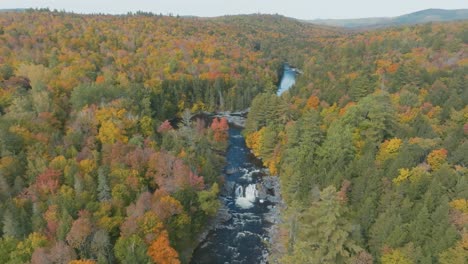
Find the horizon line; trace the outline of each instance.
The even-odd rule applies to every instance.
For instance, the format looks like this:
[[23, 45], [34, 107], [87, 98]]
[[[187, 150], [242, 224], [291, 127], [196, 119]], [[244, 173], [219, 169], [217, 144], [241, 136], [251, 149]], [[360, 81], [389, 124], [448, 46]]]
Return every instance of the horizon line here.
[[8, 12], [29, 11], [27, 10], [41, 11], [58, 12], [81, 15], [95, 15], [118, 16], [124, 16], [132, 14], [138, 14], [139, 12], [149, 14], [163, 16], [174, 17], [197, 18], [216, 18], [230, 16], [255, 15], [277, 15], [293, 19], [305, 21], [324, 20], [350, 20], [384, 18], [396, 18], [402, 16], [411, 14], [423, 11], [432, 10], [457, 11], [468, 10], [468, 8], [447, 9], [439, 8], [431, 8], [421, 9], [414, 11], [398, 15], [392, 16], [359, 17], [345, 18], [300, 18], [289, 16], [283, 14], [277, 13], [263, 13], [259, 12], [251, 13], [225, 14], [210, 16], [187, 15], [183, 15], [170, 12], [166, 13], [158, 13], [154, 11], [136, 10], [134, 11], [130, 10], [126, 12], [117, 13], [101, 12], [85, 12], [70, 10], [53, 8], [49, 7], [22, 7], [18, 8], [0, 8], [0, 11]]

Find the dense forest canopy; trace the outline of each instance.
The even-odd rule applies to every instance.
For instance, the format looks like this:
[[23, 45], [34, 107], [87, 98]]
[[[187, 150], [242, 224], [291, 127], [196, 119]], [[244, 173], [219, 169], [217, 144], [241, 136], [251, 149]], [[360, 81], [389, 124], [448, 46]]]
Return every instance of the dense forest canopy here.
[[[224, 162], [221, 154], [226, 147], [228, 125], [225, 119], [216, 119], [211, 123], [191, 119], [192, 114], [201, 111], [247, 109], [253, 97], [262, 92], [275, 92], [279, 69], [292, 45], [281, 46], [285, 43], [312, 43], [311, 36], [325, 36], [337, 34], [278, 16], [244, 16], [213, 19], [169, 17], [143, 13], [122, 16], [80, 15], [42, 10], [31, 10], [22, 13], [3, 13], [0, 17], [0, 204], [1, 263], [65, 263], [77, 259], [102, 263], [170, 263], [187, 262], [199, 234], [209, 218], [216, 214], [219, 203], [217, 196], [222, 182], [221, 173]], [[175, 130], [167, 120], [176, 118], [181, 121]]]
[[[211, 123], [190, 118], [195, 112], [251, 108], [245, 132], [247, 143], [273, 174], [279, 175], [286, 204], [280, 242], [275, 247], [272, 261], [287, 263], [430, 263], [462, 263], [467, 257], [467, 224], [468, 90], [466, 86], [468, 31], [466, 22], [401, 27], [361, 33], [349, 33], [337, 29], [315, 26], [280, 16], [259, 15], [212, 18], [180, 18], [141, 13], [122, 16], [88, 15], [29, 10], [21, 13], [1, 13], [0, 18], [0, 263], [186, 263], [198, 235], [219, 207], [218, 194], [223, 183], [221, 175], [228, 125], [226, 119], [216, 119]], [[275, 95], [279, 72], [285, 61], [301, 69], [296, 86], [279, 98]], [[168, 120], [175, 117], [182, 120], [175, 130]]]
[[294, 88], [278, 98], [273, 93], [262, 93], [253, 100], [245, 132], [247, 143], [273, 174], [279, 174], [286, 206], [284, 210], [281, 242], [276, 246], [273, 261], [284, 263], [468, 263], [467, 243], [468, 153], [468, 113], [467, 62], [468, 22], [444, 24], [429, 24], [377, 30], [327, 39], [319, 52], [305, 55], [302, 71]]

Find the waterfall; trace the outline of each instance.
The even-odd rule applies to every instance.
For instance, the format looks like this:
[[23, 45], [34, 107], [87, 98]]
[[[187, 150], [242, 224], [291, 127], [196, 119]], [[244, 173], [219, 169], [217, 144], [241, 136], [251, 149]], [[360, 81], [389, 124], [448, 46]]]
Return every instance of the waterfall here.
[[246, 189], [245, 192], [245, 197], [248, 201], [253, 202], [255, 202], [256, 197], [258, 196], [256, 186], [255, 184], [249, 184]]
[[269, 250], [265, 241], [270, 238], [270, 223], [276, 223], [276, 216], [268, 214], [273, 211], [268, 202], [262, 201], [264, 197], [261, 185], [265, 173], [259, 162], [253, 158], [243, 139], [240, 129], [232, 126], [229, 130], [229, 147], [226, 154], [226, 160], [228, 165], [224, 170], [224, 177], [226, 185], [221, 196], [224, 206], [219, 212], [219, 221], [210, 226], [209, 234], [193, 253], [190, 264], [219, 263], [236, 263], [240, 264], [255, 263], [267, 263]]
[[235, 193], [236, 197], [236, 205], [244, 209], [247, 209], [253, 207], [255, 201], [258, 196], [258, 192], [256, 188], [256, 184], [249, 184], [245, 189], [245, 193], [244, 195], [244, 190], [242, 186], [238, 186], [236, 189]]
[[242, 197], [243, 195], [243, 187], [241, 186], [239, 186], [236, 188], [235, 195], [236, 193], [236, 197]]

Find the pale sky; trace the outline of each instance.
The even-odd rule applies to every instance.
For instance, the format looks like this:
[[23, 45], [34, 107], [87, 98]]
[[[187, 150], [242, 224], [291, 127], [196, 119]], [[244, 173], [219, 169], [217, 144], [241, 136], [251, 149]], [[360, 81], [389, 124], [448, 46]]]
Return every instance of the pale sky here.
[[151, 0], [0, 0], [0, 9], [15, 8], [34, 8], [43, 7], [80, 13], [99, 13], [124, 14], [130, 11], [150, 11], [155, 13], [203, 16], [218, 16], [230, 14], [248, 14], [255, 13], [278, 14], [301, 19], [332, 18], [356, 18], [390, 16], [396, 16], [424, 9], [432, 8], [453, 9], [468, 8], [468, 0], [286, 0], [280, 1], [274, 0]]

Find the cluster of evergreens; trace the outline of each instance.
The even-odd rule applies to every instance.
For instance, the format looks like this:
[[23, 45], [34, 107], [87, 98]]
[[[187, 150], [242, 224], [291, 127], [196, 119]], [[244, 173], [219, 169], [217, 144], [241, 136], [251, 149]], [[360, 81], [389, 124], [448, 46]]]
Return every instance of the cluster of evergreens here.
[[257, 96], [253, 101], [245, 132], [248, 144], [274, 175], [279, 175], [286, 205], [283, 211], [282, 235], [274, 249], [273, 262], [290, 263], [467, 263], [468, 185], [468, 94], [467, 82], [468, 62], [466, 55], [468, 44], [467, 22], [445, 24], [430, 24], [353, 34], [324, 40], [321, 49], [306, 56], [296, 86], [280, 97], [266, 93]]

